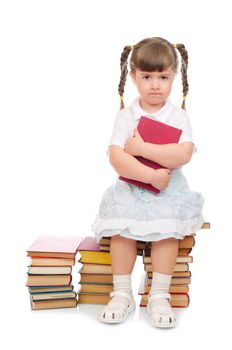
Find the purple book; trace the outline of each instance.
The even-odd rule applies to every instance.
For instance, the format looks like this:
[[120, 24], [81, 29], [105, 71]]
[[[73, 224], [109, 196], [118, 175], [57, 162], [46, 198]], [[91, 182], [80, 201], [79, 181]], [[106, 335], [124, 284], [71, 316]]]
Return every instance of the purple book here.
[[100, 251], [100, 244], [98, 244], [96, 239], [97, 238], [88, 236], [89, 237], [85, 237], [81, 243], [79, 244], [78, 251], [83, 251], [81, 250], [90, 251]]

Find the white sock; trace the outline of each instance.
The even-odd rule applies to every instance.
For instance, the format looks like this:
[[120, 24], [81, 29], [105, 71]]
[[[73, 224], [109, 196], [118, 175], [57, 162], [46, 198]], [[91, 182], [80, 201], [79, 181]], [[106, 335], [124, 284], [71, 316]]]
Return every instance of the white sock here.
[[[152, 286], [150, 291], [150, 295], [158, 294], [169, 293], [169, 291], [172, 275], [164, 274], [156, 272], [153, 272], [152, 281]], [[151, 302], [151, 306], [166, 306], [170, 309], [171, 308], [169, 303], [167, 299], [165, 298], [160, 298], [156, 299]]]
[[[127, 293], [132, 294], [131, 281], [131, 274], [127, 274], [129, 275], [113, 275], [113, 291], [122, 291]], [[126, 298], [119, 296], [113, 296], [111, 300], [111, 302], [122, 302], [126, 305], [128, 304], [128, 300]]]
[[131, 311], [133, 311], [131, 307], [133, 307], [132, 300], [133, 300], [131, 284], [131, 274], [127, 274], [129, 275], [113, 275], [113, 292], [123, 292], [128, 294], [131, 295], [130, 301], [126, 296], [120, 296], [116, 295], [112, 296], [109, 302], [104, 308], [101, 313], [101, 321], [111, 323], [115, 323], [123, 322], [125, 317], [127, 316], [128, 305], [129, 306], [130, 304]]
[[164, 274], [156, 272], [153, 272], [152, 277], [152, 285], [151, 289], [150, 294], [154, 294], [169, 293], [169, 291], [172, 275]]
[[[113, 291], [115, 292], [119, 291], [121, 292], [125, 292], [132, 295], [131, 282], [131, 274], [129, 275], [113, 275], [113, 284], [114, 286]], [[128, 304], [128, 299], [124, 297], [118, 295], [114, 295], [110, 300], [108, 304], [106, 305], [110, 306], [109, 311], [111, 310], [111, 314], [114, 310], [114, 304], [118, 303], [122, 303], [125, 304], [125, 308], [127, 308]]]
[[121, 290], [130, 293], [131, 291], [131, 274], [127, 274], [129, 275], [113, 275], [113, 279], [114, 291]]

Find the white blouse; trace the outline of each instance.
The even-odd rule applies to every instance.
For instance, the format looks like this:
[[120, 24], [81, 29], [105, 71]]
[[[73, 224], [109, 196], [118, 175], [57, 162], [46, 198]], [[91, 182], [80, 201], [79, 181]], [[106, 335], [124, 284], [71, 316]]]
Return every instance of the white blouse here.
[[[179, 143], [188, 142], [194, 143], [192, 135], [192, 130], [189, 118], [185, 110], [175, 105], [168, 99], [167, 99], [165, 103], [160, 110], [153, 114], [149, 114], [142, 109], [140, 103], [140, 99], [141, 98], [137, 97], [130, 106], [119, 111], [115, 119], [114, 124], [112, 135], [108, 146], [113, 145], [117, 145], [124, 149], [127, 140], [133, 136], [133, 131], [137, 126], [139, 122], [139, 119], [143, 116], [159, 121], [168, 125], [181, 129], [182, 131]], [[194, 144], [194, 153], [197, 150]]]

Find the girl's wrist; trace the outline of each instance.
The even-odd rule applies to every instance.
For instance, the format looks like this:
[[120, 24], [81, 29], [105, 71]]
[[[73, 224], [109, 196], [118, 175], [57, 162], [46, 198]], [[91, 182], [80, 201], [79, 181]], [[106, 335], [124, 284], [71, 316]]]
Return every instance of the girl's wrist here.
[[149, 184], [153, 184], [156, 178], [156, 170], [151, 168], [150, 169], [150, 170], [148, 174], [148, 178], [147, 181], [148, 179], [147, 183]]

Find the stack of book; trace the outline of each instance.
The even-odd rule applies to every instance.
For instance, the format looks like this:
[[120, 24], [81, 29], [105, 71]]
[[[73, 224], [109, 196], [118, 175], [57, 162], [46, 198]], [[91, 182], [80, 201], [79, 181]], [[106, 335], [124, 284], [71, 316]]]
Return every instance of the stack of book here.
[[[81, 257], [79, 261], [82, 265], [80, 272], [80, 276], [78, 298], [78, 304], [107, 304], [110, 299], [109, 295], [113, 288], [113, 280], [110, 256], [110, 237], [106, 237], [100, 240], [99, 245], [94, 237], [86, 237], [81, 243], [78, 249]], [[171, 305], [174, 307], [187, 307], [189, 304], [189, 285], [191, 281], [191, 272], [189, 269], [189, 263], [193, 263], [193, 259], [190, 254], [195, 244], [195, 240], [194, 236], [186, 236], [183, 240], [179, 240], [179, 251], [174, 274], [173, 275], [169, 292], [171, 293]], [[139, 291], [141, 298], [140, 306], [146, 306], [147, 302], [147, 296], [151, 286], [152, 274], [150, 253], [151, 243], [147, 242], [137, 241], [137, 255], [142, 255], [145, 271], [142, 276]], [[210, 227], [209, 223], [204, 223], [202, 227], [204, 229]]]
[[[100, 246], [100, 250], [103, 251], [109, 252], [110, 250], [110, 241], [111, 237], [104, 237], [100, 240], [99, 244]], [[139, 255], [143, 256], [143, 253], [147, 245], [146, 242], [142, 241], [137, 241], [137, 255]]]
[[101, 245], [97, 243], [96, 239], [93, 237], [86, 237], [80, 245], [78, 249], [81, 257], [79, 261], [82, 265], [82, 267], [80, 270], [80, 280], [79, 282], [80, 288], [78, 292], [78, 304], [106, 304], [110, 298], [109, 294], [112, 290], [113, 286], [112, 279], [112, 272], [110, 259], [110, 255], [109, 251], [105, 251], [101, 250]]
[[[193, 258], [190, 254], [195, 244], [195, 240], [194, 236], [186, 236], [183, 240], [179, 240], [179, 247], [178, 254], [174, 271], [172, 278], [170, 287], [169, 292], [171, 294], [171, 298], [170, 303], [172, 307], [188, 307], [190, 300], [188, 292], [189, 292], [189, 286], [191, 282], [191, 272], [189, 268], [189, 263], [193, 263]], [[143, 307], [147, 305], [147, 300], [148, 294], [150, 290], [152, 282], [152, 272], [151, 255], [150, 257], [151, 249], [151, 243], [148, 243], [143, 255], [144, 273], [142, 274], [138, 293], [141, 297], [140, 306]], [[202, 228], [205, 229], [210, 227], [209, 223], [204, 223]]]
[[[94, 304], [107, 304], [110, 299], [110, 293], [113, 289], [113, 280], [110, 256], [110, 238], [104, 238], [98, 243], [94, 237], [86, 237], [80, 245], [78, 249], [81, 257], [79, 261], [82, 265], [80, 272], [80, 279], [79, 283], [80, 287], [78, 299], [79, 304], [83, 303]], [[137, 254], [142, 255], [147, 243], [138, 241], [137, 244]]]
[[29, 292], [32, 310], [63, 308], [71, 308], [77, 306], [77, 295], [72, 284], [72, 268], [75, 263], [75, 259], [79, 244], [82, 240], [82, 237], [62, 236], [39, 236], [27, 250], [27, 256], [30, 257], [30, 263], [28, 267], [28, 272], [26, 285], [27, 285]]

